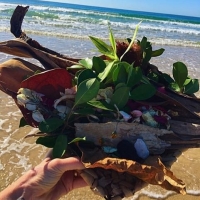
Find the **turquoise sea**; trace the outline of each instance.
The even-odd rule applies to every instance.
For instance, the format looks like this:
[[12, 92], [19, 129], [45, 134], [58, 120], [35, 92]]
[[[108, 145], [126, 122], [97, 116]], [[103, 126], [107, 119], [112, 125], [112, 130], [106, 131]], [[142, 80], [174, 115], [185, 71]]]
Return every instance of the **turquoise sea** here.
[[9, 20], [16, 5], [29, 5], [30, 7], [28, 13], [27, 13], [23, 23], [23, 30], [28, 34], [34, 34], [70, 38], [88, 39], [88, 35], [91, 35], [103, 38], [108, 38], [108, 25], [109, 23], [114, 32], [116, 38], [124, 38], [131, 37], [137, 24], [142, 21], [139, 29], [138, 38], [145, 36], [155, 44], [161, 44], [189, 46], [200, 46], [200, 18], [194, 17], [145, 12], [108, 8], [89, 6], [77, 5], [73, 4], [52, 2], [35, 0], [9, 0], [5, 1], [0, 1], [0, 32], [9, 30]]

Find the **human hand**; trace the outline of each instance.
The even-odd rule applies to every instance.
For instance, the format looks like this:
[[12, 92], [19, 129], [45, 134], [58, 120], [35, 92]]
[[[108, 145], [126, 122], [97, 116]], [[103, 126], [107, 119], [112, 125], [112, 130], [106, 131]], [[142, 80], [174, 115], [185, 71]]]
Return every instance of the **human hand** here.
[[3, 191], [0, 195], [0, 199], [7, 199], [12, 200], [16, 199], [33, 200], [56, 200], [70, 191], [76, 188], [87, 186], [85, 182], [79, 175], [75, 176], [75, 170], [80, 170], [85, 168], [78, 158], [72, 157], [63, 159], [53, 159], [47, 158], [38, 165], [26, 173], [21, 177], [14, 183]]

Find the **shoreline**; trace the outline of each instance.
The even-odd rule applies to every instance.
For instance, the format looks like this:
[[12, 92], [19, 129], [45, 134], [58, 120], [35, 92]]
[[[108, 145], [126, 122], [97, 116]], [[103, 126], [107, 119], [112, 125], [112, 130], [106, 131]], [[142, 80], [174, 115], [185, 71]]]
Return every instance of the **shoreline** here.
[[[0, 165], [0, 176], [1, 180], [0, 189], [6, 186], [3, 184], [8, 184], [15, 180], [22, 173], [28, 168], [39, 163], [44, 156], [46, 149], [42, 148], [39, 146], [35, 145], [35, 138], [23, 139], [24, 135], [30, 132], [32, 128], [18, 128], [18, 126], [21, 115], [18, 110], [12, 99], [0, 91], [0, 132], [1, 130], [0, 141], [1, 158]], [[189, 200], [187, 199], [195, 200], [199, 199], [200, 191], [200, 173], [197, 168], [200, 164], [200, 149], [191, 149], [177, 157], [177, 161], [172, 166], [172, 171], [188, 185], [188, 191], [194, 193], [194, 195], [189, 194], [184, 196], [183, 195], [175, 194], [171, 195], [169, 191], [158, 189], [153, 186], [144, 190], [144, 193], [138, 194], [132, 197], [125, 199], [130, 200], [152, 200], [156, 199], [179, 200]], [[200, 58], [197, 56], [199, 52], [198, 49], [186, 48], [173, 47], [169, 46], [167, 49], [172, 50], [160, 58], [156, 58], [153, 62], [163, 69], [170, 72], [172, 63], [178, 58], [182, 58], [190, 65], [190, 72], [195, 76], [199, 78], [200, 70], [200, 66], [196, 67], [199, 62], [200, 64]], [[82, 46], [81, 53], [76, 49], [77, 41], [71, 41], [70, 39], [64, 43], [72, 47], [63, 51], [63, 46], [59, 46], [63, 40], [56, 39], [56, 40], [49, 38], [37, 36], [35, 39], [42, 45], [47, 44], [45, 47], [50, 48], [60, 53], [63, 53], [70, 56], [85, 55], [91, 56], [91, 52], [87, 52], [94, 47], [92, 45]], [[93, 194], [88, 187], [82, 189], [78, 189], [71, 192], [63, 199], [75, 200], [90, 199], [102, 200], [102, 198]], [[5, 61], [11, 57], [0, 53], [0, 62]], [[190, 56], [185, 57], [186, 53]], [[60, 44], [56, 42], [60, 40]], [[193, 61], [194, 57], [198, 59], [194, 60]], [[37, 62], [35, 59], [33, 62]]]
[[[49, 32], [33, 31], [29, 31], [27, 29], [25, 33], [30, 37], [34, 37], [32, 39], [39, 37], [53, 38], [69, 40], [79, 40], [87, 42], [91, 42], [89, 38], [89, 34], [88, 36], [80, 36], [72, 34], [66, 34], [60, 33], [50, 34]], [[152, 46], [169, 46], [178, 47], [199, 48], [200, 50], [200, 42], [196, 42], [191, 43], [191, 41], [185, 41], [185, 43], [183, 43], [183, 40], [179, 39], [170, 41], [169, 39], [157, 38], [155, 39], [157, 40], [153, 39], [154, 40], [149, 39], [150, 43], [151, 41]], [[4, 30], [0, 30], [0, 36], [3, 32], [3, 34], [9, 33], [10, 35], [10, 32], [9, 28], [5, 28]], [[105, 41], [109, 43], [109, 32], [107, 38], [100, 38]], [[118, 40], [123, 40], [123, 38], [115, 38]], [[16, 39], [15, 38], [11, 33], [11, 37], [12, 35], [14, 37], [7, 40], [14, 39]], [[159, 41], [161, 42], [158, 42]], [[164, 42], [165, 41], [167, 42]]]

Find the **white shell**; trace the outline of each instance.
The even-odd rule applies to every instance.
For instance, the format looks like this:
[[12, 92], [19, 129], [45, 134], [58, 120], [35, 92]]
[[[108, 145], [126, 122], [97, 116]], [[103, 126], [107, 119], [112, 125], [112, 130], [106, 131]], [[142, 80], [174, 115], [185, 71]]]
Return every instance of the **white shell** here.
[[36, 104], [27, 103], [25, 104], [25, 108], [26, 108], [31, 111], [33, 111], [37, 109], [37, 105]]
[[36, 122], [40, 122], [45, 121], [43, 115], [37, 110], [32, 112], [32, 117]]
[[137, 154], [140, 158], [145, 159], [149, 156], [149, 151], [145, 143], [142, 139], [138, 138], [135, 143], [134, 146], [136, 150]]
[[63, 105], [57, 105], [56, 108], [57, 111], [61, 113], [65, 114], [69, 113], [69, 108], [67, 106]]
[[19, 105], [25, 106], [25, 104], [29, 102], [29, 99], [27, 98], [26, 97], [24, 94], [18, 94], [17, 97], [17, 101]]
[[132, 116], [123, 111], [119, 111], [119, 112], [123, 117], [126, 122], [130, 119], [132, 118]]

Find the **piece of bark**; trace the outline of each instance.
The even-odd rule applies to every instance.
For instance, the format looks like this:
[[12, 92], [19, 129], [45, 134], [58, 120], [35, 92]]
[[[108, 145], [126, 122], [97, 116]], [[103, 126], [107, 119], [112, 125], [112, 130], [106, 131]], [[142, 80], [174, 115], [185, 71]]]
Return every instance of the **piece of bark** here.
[[[109, 122], [107, 123], [75, 123], [76, 131], [76, 136], [79, 137], [86, 137], [87, 140], [93, 142], [97, 145], [106, 146], [116, 147], [119, 142], [123, 139], [126, 139], [133, 142], [139, 137], [142, 137], [146, 144], [151, 154], [160, 154], [164, 152], [166, 148], [170, 146], [170, 145], [169, 141], [165, 141], [159, 138], [159, 136], [168, 135], [173, 134], [173, 132], [165, 129], [161, 129], [155, 128], [141, 124], [135, 123], [113, 122]], [[111, 134], [115, 131], [116, 134]]]
[[75, 64], [77, 64], [77, 62], [57, 57], [56, 55], [53, 55], [43, 51], [37, 49], [32, 47], [22, 40], [20, 39], [13, 39], [15, 40], [3, 41], [5, 42], [0, 42], [0, 52], [6, 53], [9, 54], [16, 56], [24, 57], [29, 58], [34, 58], [41, 62], [45, 69], [49, 69], [62, 68], [66, 69], [66, 67], [69, 67]]
[[36, 48], [37, 49], [53, 55], [63, 59], [69, 60], [68, 61], [76, 62], [80, 59], [71, 58], [61, 54], [57, 52], [52, 50], [45, 47], [44, 47], [36, 41], [31, 38], [24, 33], [21, 28], [25, 15], [28, 10], [29, 6], [24, 7], [18, 5], [15, 9], [11, 18], [10, 22], [11, 28], [10, 26], [11, 33], [13, 33], [16, 38], [20, 38], [32, 47]]
[[170, 124], [171, 130], [180, 137], [182, 138], [180, 139], [190, 140], [199, 139], [200, 141], [200, 125], [198, 124], [190, 123], [179, 121], [170, 120], [169, 122]]
[[10, 23], [10, 27], [11, 25], [10, 29], [11, 33], [13, 33], [16, 38], [17, 36], [17, 38], [21, 36], [22, 33], [21, 26], [25, 15], [28, 10], [29, 6], [23, 7], [24, 6], [20, 6], [18, 5], [15, 9], [11, 18]]
[[[189, 97], [178, 94], [178, 93], [166, 90], [166, 93], [162, 93], [158, 91], [157, 90], [156, 95], [164, 99], [169, 101], [170, 103], [179, 107], [182, 108], [182, 113], [186, 112], [184, 111], [189, 111], [193, 116], [196, 120], [196, 118], [200, 120], [200, 99], [196, 98]], [[178, 114], [181, 116], [181, 113]]]
[[[131, 178], [133, 176], [149, 184], [157, 185], [162, 187], [168, 190], [172, 190], [178, 192], [176, 193], [186, 194], [186, 190], [185, 185], [182, 180], [178, 179], [169, 169], [167, 169], [159, 159], [155, 157], [151, 157], [149, 158], [151, 161], [146, 160], [145, 164], [141, 164], [137, 162], [130, 160], [115, 158], [109, 157], [103, 153], [101, 149], [100, 148], [90, 149], [79, 147], [82, 153], [81, 161], [82, 161], [86, 168], [91, 168], [95, 169], [102, 168], [106, 170], [112, 170], [116, 171], [120, 174], [124, 173], [128, 173]], [[120, 176], [121, 178], [124, 176]]]

